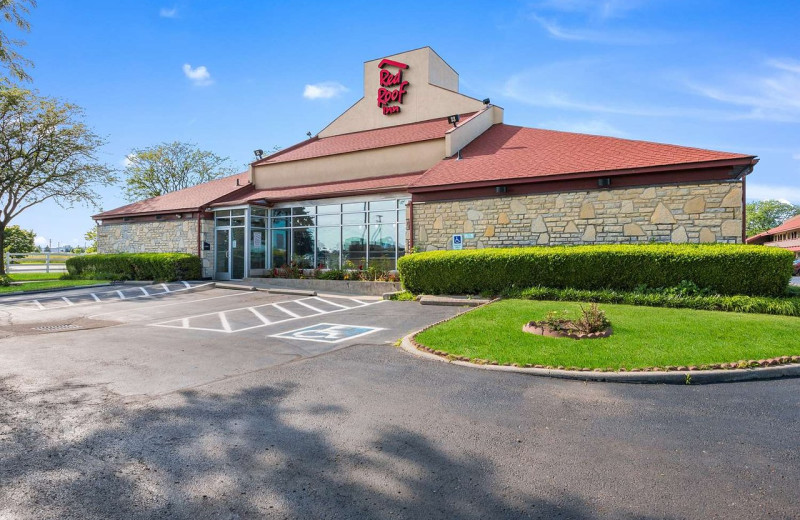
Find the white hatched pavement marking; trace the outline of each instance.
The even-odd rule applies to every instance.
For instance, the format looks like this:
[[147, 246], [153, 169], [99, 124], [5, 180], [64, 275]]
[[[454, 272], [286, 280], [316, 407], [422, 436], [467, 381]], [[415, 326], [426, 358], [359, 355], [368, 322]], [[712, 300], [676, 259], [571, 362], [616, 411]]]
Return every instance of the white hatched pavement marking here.
[[251, 307], [247, 309], [250, 311], [260, 320], [266, 325], [273, 323], [267, 318], [256, 310], [255, 308]]
[[318, 313], [324, 313], [326, 312], [318, 308], [314, 307], [299, 300], [297, 300], [293, 303], [296, 303], [312, 310]]
[[281, 311], [295, 318], [300, 318], [301, 316], [289, 310], [284, 308], [280, 305], [276, 303], [275, 302], [272, 306]]
[[361, 305], [362, 306], [368, 305], [368, 303], [363, 302], [354, 298], [347, 298], [347, 299], [357, 303]]
[[[282, 307], [277, 303], [266, 304], [256, 307], [242, 307], [219, 312], [214, 312], [197, 315], [150, 324], [149, 326], [184, 329], [226, 333], [233, 333], [246, 331], [305, 318], [311, 318], [377, 304], [383, 303], [384, 299], [373, 302], [361, 302], [348, 297], [344, 299], [358, 302], [359, 306], [348, 307], [319, 297], [308, 297], [301, 300], [309, 300], [314, 299], [341, 308], [330, 311], [322, 311], [316, 314], [301, 316]], [[233, 329], [223, 314], [244, 310], [249, 310], [263, 323], [237, 329]], [[196, 327], [190, 325], [192, 319], [215, 316], [219, 317], [223, 328]], [[273, 307], [293, 317], [275, 321], [270, 321], [256, 310], [263, 307]], [[282, 304], [291, 303], [300, 303], [301, 299], [281, 302]]]
[[184, 281], [182, 281], [182, 282], [186, 288], [190, 288], [191, 286], [188, 282]]
[[75, 304], [66, 297], [61, 297], [62, 300], [68, 304], [68, 306], [72, 306]]
[[[63, 306], [57, 307], [47, 307], [37, 300], [19, 300], [0, 304], [0, 308], [17, 307], [21, 304], [33, 303], [37, 308], [28, 310], [34, 310], [43, 311], [57, 309], [63, 309]], [[114, 294], [118, 295], [120, 300], [128, 300], [142, 298], [151, 298], [155, 296], [160, 296], [167, 293], [162, 293], [132, 296], [125, 297], [123, 293], [119, 290], [112, 290], [99, 294], [103, 295]], [[110, 303], [112, 302], [102, 300], [94, 293], [90, 294], [94, 301], [74, 302], [70, 302], [74, 306], [96, 303]], [[188, 282], [184, 282], [188, 287], [177, 289], [171, 291], [167, 290], [170, 293], [176, 293], [186, 291], [189, 289], [202, 287], [209, 284], [199, 284], [195, 286], [191, 286]], [[46, 302], [67, 298], [65, 297], [54, 297], [43, 300]], [[77, 295], [78, 296], [84, 296], [86, 293]], [[26, 307], [21, 308], [26, 309]]]
[[164, 289], [165, 293], [169, 293], [170, 291], [169, 287], [164, 283], [160, 284], [163, 289]]
[[150, 295], [145, 288], [145, 287], [141, 286], [143, 287], [139, 287], [140, 289], [144, 294], [144, 295], [148, 296]]

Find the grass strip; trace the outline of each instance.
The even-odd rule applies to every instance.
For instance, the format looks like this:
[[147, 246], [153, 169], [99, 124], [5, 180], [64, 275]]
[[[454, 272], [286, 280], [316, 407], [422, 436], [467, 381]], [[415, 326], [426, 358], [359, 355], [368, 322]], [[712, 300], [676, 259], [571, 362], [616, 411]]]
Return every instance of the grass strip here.
[[522, 326], [529, 321], [542, 320], [549, 310], [568, 310], [575, 315], [579, 310], [579, 303], [544, 301], [504, 300], [465, 314], [420, 333], [416, 338], [417, 342], [432, 349], [475, 360], [495, 361], [502, 364], [538, 365], [573, 368], [627, 369], [674, 366], [693, 366], [800, 355], [800, 344], [795, 340], [800, 321], [793, 317], [719, 312], [685, 309], [663, 309], [609, 304], [601, 307], [611, 321], [614, 334], [608, 338], [585, 340], [543, 337], [522, 332]]
[[27, 283], [18, 285], [0, 286], [0, 294], [23, 291], [22, 292], [36, 291], [45, 289], [62, 288], [77, 287], [81, 286], [108, 283], [108, 280], [54, 280], [50, 281], [46, 281]]
[[38, 273], [40, 272], [32, 273], [23, 272], [19, 273], [9, 273], [8, 276], [13, 281], [35, 281], [58, 280], [66, 273], [62, 272]]

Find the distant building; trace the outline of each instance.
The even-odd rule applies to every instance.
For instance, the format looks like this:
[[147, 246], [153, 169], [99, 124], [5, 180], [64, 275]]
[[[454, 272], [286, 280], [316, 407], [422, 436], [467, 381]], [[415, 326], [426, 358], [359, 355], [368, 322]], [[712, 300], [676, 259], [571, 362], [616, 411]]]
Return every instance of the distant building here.
[[746, 239], [747, 244], [762, 244], [766, 246], [783, 248], [794, 253], [796, 258], [800, 258], [800, 215], [791, 218], [779, 226]]
[[247, 172], [98, 214], [98, 250], [102, 253], [130, 251], [185, 251], [202, 256], [205, 277], [236, 279], [264, 274], [267, 270], [294, 262], [300, 267], [337, 268], [355, 266], [395, 269], [397, 259], [411, 249], [432, 250], [543, 245], [669, 242], [678, 243], [743, 242], [745, 179], [758, 160], [752, 155], [507, 125], [503, 108], [459, 93], [459, 75], [429, 47], [364, 62], [364, 96], [313, 137], [253, 162]]

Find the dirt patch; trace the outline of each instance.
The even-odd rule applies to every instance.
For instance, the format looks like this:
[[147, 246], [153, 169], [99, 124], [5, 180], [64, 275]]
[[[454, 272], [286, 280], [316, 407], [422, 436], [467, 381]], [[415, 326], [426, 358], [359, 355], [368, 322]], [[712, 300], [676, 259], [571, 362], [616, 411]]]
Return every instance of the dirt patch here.
[[566, 328], [560, 330], [556, 330], [549, 327], [546, 323], [542, 322], [531, 321], [523, 326], [523, 331], [531, 334], [557, 338], [567, 338], [579, 340], [584, 339], [593, 339], [609, 337], [614, 332], [610, 326], [599, 332], [589, 333], [585, 333], [577, 331], [577, 327], [573, 326], [570, 322], [566, 322]]

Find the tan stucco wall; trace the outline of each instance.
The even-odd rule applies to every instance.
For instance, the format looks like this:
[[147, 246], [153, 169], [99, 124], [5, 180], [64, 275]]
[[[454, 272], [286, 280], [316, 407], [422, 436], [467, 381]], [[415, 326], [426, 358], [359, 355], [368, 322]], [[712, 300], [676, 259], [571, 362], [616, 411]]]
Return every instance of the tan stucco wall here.
[[383, 58], [372, 60], [364, 63], [364, 97], [320, 132], [319, 136], [324, 137], [433, 119], [451, 115], [479, 111], [483, 106], [482, 102], [458, 93], [458, 76], [431, 48], [424, 48], [385, 57], [392, 60], [408, 64], [409, 68], [403, 71], [403, 79], [410, 82], [399, 113], [384, 115], [381, 108], [377, 106], [377, 94], [379, 87], [379, 70], [378, 65]]
[[742, 195], [740, 182], [672, 185], [605, 190], [539, 194], [456, 201], [413, 203], [414, 246], [422, 250], [452, 249], [452, 234], [475, 233], [475, 239], [464, 239], [464, 248], [501, 247], [543, 245], [614, 243], [646, 243], [651, 241], [681, 243], [721, 242], [740, 243], [742, 231]]
[[[97, 227], [98, 235], [97, 241], [98, 247], [98, 253], [104, 254], [113, 253], [182, 253], [197, 254], [197, 220], [160, 221], [116, 223], [105, 223]], [[203, 277], [213, 277], [213, 251], [203, 251], [201, 257], [203, 261]], [[203, 239], [213, 246], [213, 220], [203, 220], [201, 228]]]
[[258, 166], [253, 167], [253, 178], [256, 189], [306, 185], [383, 176], [427, 170], [444, 158], [445, 149], [444, 144], [445, 138], [433, 140], [310, 159]]

